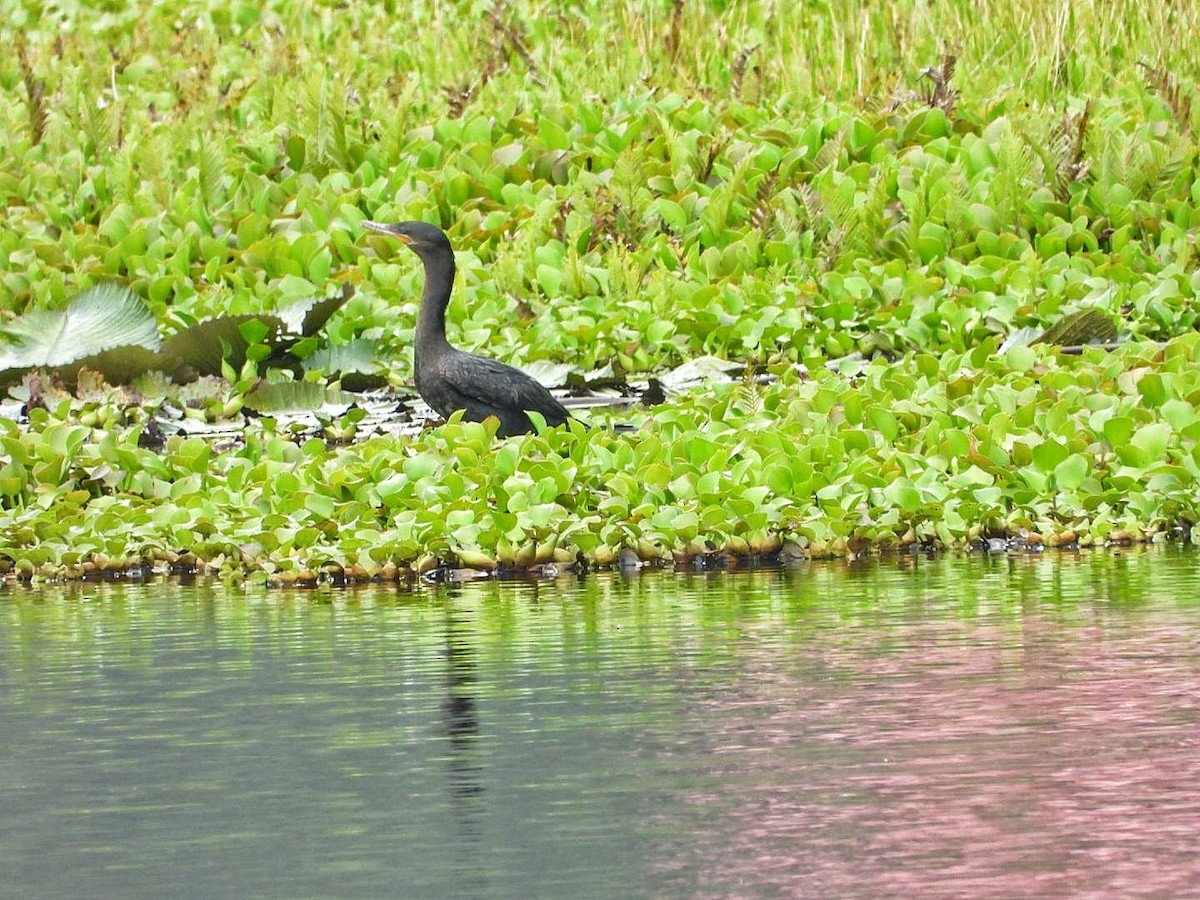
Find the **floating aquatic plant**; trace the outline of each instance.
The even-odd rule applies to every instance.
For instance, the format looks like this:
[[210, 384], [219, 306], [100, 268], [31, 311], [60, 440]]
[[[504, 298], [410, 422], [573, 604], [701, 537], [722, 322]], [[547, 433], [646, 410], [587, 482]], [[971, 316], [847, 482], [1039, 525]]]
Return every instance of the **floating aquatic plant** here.
[[[77, 575], [132, 566], [209, 568], [285, 582], [400, 575], [460, 564], [486, 569], [655, 562], [697, 565], [886, 548], [1073, 545], [1186, 534], [1196, 519], [1197, 168], [1188, 49], [1160, 37], [1196, 31], [1200, 13], [1166, 4], [1075, 10], [1070, 34], [1046, 4], [970, 5], [836, 4], [818, 16], [805, 5], [637, 4], [585, 2], [566, 10], [502, 3], [475, 15], [455, 5], [414, 4], [401, 22], [386, 5], [349, 4], [338, 13], [215, 2], [182, 19], [172, 6], [14, 8], [0, 28], [16, 49], [0, 100], [8, 141], [0, 150], [0, 317], [11, 374], [0, 456], [0, 563], [27, 575]], [[643, 425], [635, 436], [569, 427], [497, 443], [484, 424], [455, 422], [407, 437], [378, 423], [376, 400], [329, 393], [381, 375], [398, 388], [411, 378], [411, 342], [421, 275], [411, 259], [360, 234], [361, 218], [434, 220], [458, 246], [459, 280], [448, 316], [456, 343], [535, 368], [566, 385], [667, 385], [669, 404], [624, 414]], [[146, 305], [126, 350], [89, 345], [74, 360], [29, 356], [85, 285], [120, 282]], [[110, 357], [170, 353], [203, 377], [185, 388], [110, 368]], [[293, 304], [310, 298], [324, 316], [320, 341]], [[1075, 344], [1071, 359], [1033, 338]]]

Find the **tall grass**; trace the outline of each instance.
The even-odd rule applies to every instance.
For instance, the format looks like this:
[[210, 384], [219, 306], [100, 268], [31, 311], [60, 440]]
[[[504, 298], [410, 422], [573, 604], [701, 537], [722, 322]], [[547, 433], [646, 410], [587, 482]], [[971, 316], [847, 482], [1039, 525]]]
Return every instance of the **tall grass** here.
[[[261, 6], [238, 2], [164, 2], [121, 11], [63, 4], [37, 17], [25, 6], [0, 27], [9, 42], [22, 35], [37, 52], [43, 78], [77, 66], [85, 71], [92, 96], [99, 96], [130, 65], [137, 67], [138, 83], [166, 91], [189, 112], [205, 115], [237, 93], [242, 78], [292, 78], [317, 67], [368, 97], [389, 81], [414, 79], [421, 85], [412, 106], [423, 113], [444, 110], [446, 87], [479, 84], [474, 99], [488, 106], [515, 91], [537, 104], [594, 93], [612, 98], [644, 84], [721, 98], [746, 77], [746, 50], [755, 47], [751, 75], [763, 81], [763, 102], [785, 106], [813, 96], [864, 102], [912, 87], [919, 72], [952, 51], [958, 58], [959, 85], [972, 102], [1018, 87], [1027, 102], [1051, 103], [1065, 94], [1108, 93], [1141, 81], [1140, 62], [1188, 83], [1197, 75], [1193, 40], [1200, 31], [1200, 7], [1191, 2], [982, 0], [898, 0], [886, 4], [862, 0], [710, 2], [695, 0], [584, 0], [569, 4], [514, 0], [390, 3], [305, 3], [281, 0]], [[17, 60], [9, 57], [1, 69], [9, 85], [20, 75]]]

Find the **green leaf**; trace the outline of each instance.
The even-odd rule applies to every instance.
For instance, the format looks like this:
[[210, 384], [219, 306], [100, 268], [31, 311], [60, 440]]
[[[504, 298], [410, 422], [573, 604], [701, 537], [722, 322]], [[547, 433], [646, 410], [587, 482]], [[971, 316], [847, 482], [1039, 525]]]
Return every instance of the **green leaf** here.
[[688, 217], [682, 206], [675, 202], [664, 198], [658, 198], [650, 204], [647, 210], [647, 215], [656, 215], [661, 218], [666, 226], [676, 232], [682, 231], [688, 223]]
[[521, 457], [521, 444], [514, 442], [507, 442], [496, 453], [495, 466], [498, 473], [506, 478], [512, 476], [516, 471]]
[[1153, 423], [1141, 427], [1134, 434], [1131, 440], [1132, 445], [1146, 453], [1152, 461], [1165, 459], [1171, 436], [1171, 429], [1163, 423]]
[[401, 466], [404, 473], [408, 478], [414, 481], [433, 476], [441, 469], [441, 463], [437, 457], [431, 453], [423, 452], [405, 459]]
[[1128, 416], [1115, 416], [1104, 422], [1103, 429], [1104, 435], [1110, 447], [1115, 448], [1124, 446], [1128, 444], [1133, 434], [1135, 426], [1134, 420]]
[[1059, 488], [1065, 490], [1075, 490], [1079, 488], [1087, 474], [1090, 466], [1088, 458], [1082, 454], [1074, 454], [1061, 462], [1055, 467], [1054, 474], [1056, 483]]
[[143, 366], [153, 364], [160, 342], [154, 317], [145, 302], [128, 288], [113, 284], [100, 284], [85, 290], [61, 310], [42, 310], [31, 312], [8, 323], [1, 331], [14, 343], [7, 347], [0, 347], [0, 380], [11, 382], [32, 367], [55, 369], [64, 380], [71, 380], [81, 366], [99, 370], [110, 383], [120, 383], [144, 370]]
[[564, 129], [550, 118], [544, 116], [540, 118], [538, 130], [538, 138], [544, 148], [554, 150], [568, 150], [571, 145], [570, 139]]
[[1139, 393], [1148, 406], [1157, 407], [1163, 405], [1169, 398], [1169, 392], [1161, 376], [1156, 373], [1147, 373], [1138, 380], [1137, 387]]
[[1004, 353], [1006, 365], [1012, 370], [1018, 372], [1025, 372], [1032, 368], [1037, 359], [1036, 352], [1026, 346], [1014, 346]]
[[1200, 420], [1197, 410], [1193, 405], [1183, 400], [1172, 399], [1167, 401], [1160, 407], [1160, 413], [1165, 421], [1177, 432], [1181, 433], [1193, 426]]
[[764, 473], [764, 481], [776, 495], [787, 496], [792, 492], [793, 482], [791, 470], [788, 466], [782, 463], [773, 463], [767, 467]]
[[250, 344], [255, 344], [262, 343], [266, 337], [271, 333], [271, 327], [255, 317], [241, 323], [238, 327], [239, 332], [243, 339]]
[[887, 443], [894, 443], [899, 433], [899, 425], [895, 416], [888, 409], [878, 406], [870, 408], [866, 414], [867, 421], [871, 427], [881, 434]]
[[563, 273], [561, 269], [543, 264], [537, 266], [536, 273], [538, 283], [546, 297], [560, 297], [563, 278]]
[[922, 499], [920, 493], [908, 478], [901, 477], [888, 484], [883, 490], [884, 496], [907, 513], [916, 512], [922, 506]]
[[1052, 438], [1047, 438], [1032, 448], [1032, 455], [1034, 464], [1040, 472], [1051, 473], [1068, 458], [1068, 450], [1064, 445]]
[[308, 493], [304, 499], [305, 508], [316, 516], [327, 519], [332, 517], [336, 508], [333, 499], [325, 495], [313, 493]]

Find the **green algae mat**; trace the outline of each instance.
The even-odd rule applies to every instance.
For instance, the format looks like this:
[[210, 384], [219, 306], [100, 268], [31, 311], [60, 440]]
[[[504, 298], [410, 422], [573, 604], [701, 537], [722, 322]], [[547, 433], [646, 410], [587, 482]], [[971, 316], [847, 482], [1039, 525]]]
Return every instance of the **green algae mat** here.
[[[0, 420], [0, 569], [29, 579], [196, 568], [280, 582], [405, 576], [442, 565], [487, 570], [642, 561], [713, 564], [912, 547], [1069, 546], [1188, 537], [1199, 505], [1196, 227], [1200, 227], [1192, 56], [1200, 12], [1184, 4], [1075, 5], [1056, 11], [1043, 4], [690, 2], [249, 4], [212, 1], [141, 6], [13, 4], [0, 32], [16, 50], [0, 66], [0, 353], [9, 357], [39, 319], [99, 285], [118, 284], [145, 304], [139, 327], [168, 342], [209, 319], [254, 323], [315, 297], [345, 297], [320, 330], [288, 346], [296, 364], [275, 367], [260, 330], [224, 333], [222, 373], [179, 385], [154, 372], [120, 384], [91, 370], [16, 372]], [[402, 400], [411, 390], [411, 341], [422, 274], [413, 256], [361, 231], [362, 219], [426, 219], [446, 229], [459, 252], [450, 339], [578, 390], [606, 386], [630, 395], [700, 360], [721, 359], [734, 374], [668, 392], [664, 403], [580, 416], [640, 425], [633, 435], [574, 425], [499, 442], [490, 424], [451, 422], [401, 435], [374, 430], [340, 372], [370, 373]], [[1111, 324], [1117, 339], [1067, 352], [1030, 338], [1081, 312]], [[291, 428], [279, 411], [305, 398], [318, 430]], [[214, 431], [163, 431], [177, 419], [202, 421]]]

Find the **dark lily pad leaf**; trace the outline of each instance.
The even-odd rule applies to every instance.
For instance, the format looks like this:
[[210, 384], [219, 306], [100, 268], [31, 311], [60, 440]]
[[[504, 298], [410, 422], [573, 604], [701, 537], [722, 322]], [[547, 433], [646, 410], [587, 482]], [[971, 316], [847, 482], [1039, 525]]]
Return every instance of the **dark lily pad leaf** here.
[[277, 317], [281, 321], [284, 333], [309, 337], [318, 333], [328, 321], [330, 317], [354, 295], [354, 286], [348, 282], [342, 284], [340, 291], [330, 296], [307, 298], [293, 303], [277, 311]]
[[1037, 339], [1033, 343], [1048, 343], [1062, 346], [1092, 343], [1108, 343], [1117, 340], [1117, 328], [1112, 318], [1097, 308], [1088, 308], [1067, 315], [1048, 328]]
[[219, 375], [222, 370], [222, 362], [225, 358], [236, 370], [245, 362], [248, 344], [241, 327], [255, 319], [268, 327], [263, 343], [274, 344], [280, 342], [283, 323], [274, 316], [244, 314], [209, 319], [178, 332], [163, 344], [162, 353], [166, 370], [177, 380], [186, 381], [200, 375]]
[[291, 304], [274, 314], [266, 313], [219, 317], [200, 322], [175, 334], [163, 344], [163, 355], [168, 369], [178, 381], [197, 376], [221, 374], [223, 359], [238, 370], [244, 364], [248, 347], [245, 324], [256, 321], [266, 328], [262, 341], [275, 349], [273, 360], [283, 363], [288, 350], [301, 336], [311, 336], [321, 329], [332, 315], [353, 295], [354, 288], [348, 283], [334, 296], [308, 298]]
[[1115, 342], [1118, 336], [1117, 327], [1111, 316], [1094, 307], [1067, 314], [1053, 325], [1043, 331], [1030, 327], [1023, 328], [1010, 333], [998, 349], [1001, 354], [1014, 347], [1045, 343], [1065, 347], [1070, 347], [1088, 344], [1107, 344]]
[[89, 369], [98, 372], [106, 383], [113, 386], [129, 384], [132, 380], [149, 371], [162, 368], [162, 355], [141, 346], [131, 345], [116, 348], [86, 357], [74, 363], [56, 368], [55, 371], [66, 385], [76, 382], [80, 370]]
[[357, 391], [376, 389], [385, 385], [388, 379], [381, 373], [381, 365], [377, 356], [378, 342], [371, 339], [359, 338], [344, 344], [333, 345], [316, 351], [303, 361], [303, 371], [308, 372], [321, 371], [331, 375], [339, 375], [344, 390]]
[[320, 411], [335, 415], [341, 415], [354, 404], [357, 398], [348, 392], [331, 389], [320, 383], [302, 381], [262, 382], [245, 396], [245, 405], [261, 413], [276, 413], [288, 411]]
[[119, 383], [155, 359], [160, 343], [154, 316], [143, 300], [129, 288], [114, 284], [100, 284], [87, 289], [61, 310], [40, 310], [29, 313], [7, 324], [2, 332], [12, 343], [0, 350], [0, 381], [11, 384], [31, 368], [49, 369], [66, 381], [72, 380], [83, 365], [100, 372], [111, 383]]

